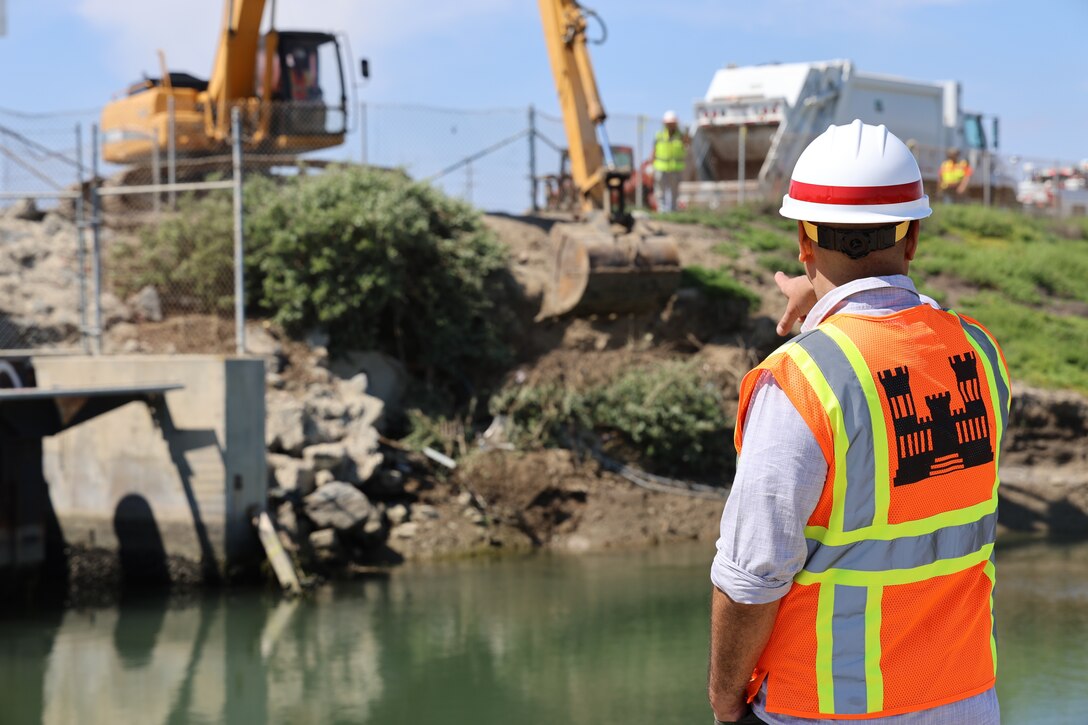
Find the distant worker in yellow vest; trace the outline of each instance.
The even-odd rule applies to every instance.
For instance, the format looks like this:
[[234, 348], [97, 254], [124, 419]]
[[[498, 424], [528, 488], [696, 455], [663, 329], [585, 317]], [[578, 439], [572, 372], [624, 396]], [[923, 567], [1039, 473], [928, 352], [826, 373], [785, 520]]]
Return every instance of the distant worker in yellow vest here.
[[946, 160], [942, 162], [939, 172], [939, 192], [943, 203], [954, 203], [965, 198], [968, 183], [972, 173], [972, 169], [969, 163], [965, 160], [960, 159], [960, 151], [955, 148], [948, 148]]
[[664, 128], [656, 134], [655, 139], [653, 159], [654, 177], [654, 191], [658, 212], [670, 212], [676, 210], [678, 189], [685, 166], [687, 138], [679, 128], [676, 112], [669, 110], [663, 116]]
[[798, 158], [780, 214], [796, 221], [802, 277], [775, 276], [789, 304], [777, 330], [783, 335], [801, 318], [801, 333], [774, 352], [741, 380], [734, 440], [738, 453], [736, 473], [723, 514], [711, 578], [713, 582], [709, 695], [716, 722], [791, 725], [852, 722], [891, 725], [1000, 725], [995, 683], [997, 650], [992, 605], [1000, 448], [1009, 415], [1010, 384], [999, 346], [983, 326], [919, 293], [907, 274], [919, 243], [919, 223], [931, 213], [918, 164], [906, 145], [884, 127], [855, 122], [827, 128]]

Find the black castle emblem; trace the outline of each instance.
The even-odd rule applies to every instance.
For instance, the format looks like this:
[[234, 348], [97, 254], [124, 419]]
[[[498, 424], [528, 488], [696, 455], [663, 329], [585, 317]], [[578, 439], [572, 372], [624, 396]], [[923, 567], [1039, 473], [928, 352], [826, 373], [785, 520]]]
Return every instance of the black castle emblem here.
[[908, 367], [897, 367], [877, 373], [884, 388], [893, 417], [897, 443], [898, 467], [893, 484], [898, 486], [988, 463], [993, 460], [993, 451], [990, 439], [988, 415], [982, 398], [975, 353], [970, 352], [948, 358], [955, 375], [964, 408], [954, 411], [950, 409], [952, 394], [948, 391], [924, 397], [930, 416], [920, 419], [916, 413], [909, 381]]

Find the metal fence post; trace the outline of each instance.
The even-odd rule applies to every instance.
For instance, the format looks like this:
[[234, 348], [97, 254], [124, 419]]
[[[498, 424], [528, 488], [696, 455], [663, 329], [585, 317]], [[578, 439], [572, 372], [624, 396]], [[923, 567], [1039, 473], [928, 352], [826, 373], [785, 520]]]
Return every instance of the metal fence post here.
[[741, 125], [739, 129], [738, 138], [738, 205], [743, 205], [745, 201], [746, 152], [747, 125]]
[[236, 338], [236, 352], [240, 355], [245, 354], [244, 272], [243, 265], [243, 179], [241, 117], [239, 108], [235, 106], [232, 110], [232, 131], [233, 195], [234, 233], [234, 295]]
[[[175, 116], [175, 100], [173, 95], [168, 95], [167, 100], [168, 121], [167, 180], [171, 187], [168, 193], [168, 201], [172, 211], [176, 211], [176, 192], [173, 188], [177, 181], [176, 170], [176, 139]], [[159, 183], [157, 177], [155, 184]]]
[[82, 349], [85, 354], [90, 353], [90, 339], [88, 333], [88, 316], [86, 282], [86, 254], [84, 233], [86, 225], [84, 214], [84, 170], [82, 154], [82, 129], [80, 124], [76, 124], [75, 129], [76, 169], [78, 194], [75, 199], [75, 216], [77, 249], [80, 317], [80, 336]]
[[635, 159], [633, 161], [633, 172], [635, 176], [635, 186], [636, 190], [635, 203], [636, 208], [641, 209], [644, 207], [644, 192], [642, 168], [643, 152], [643, 139], [645, 124], [645, 115], [639, 114], [636, 119]]
[[[152, 146], [152, 184], [158, 186], [161, 182], [161, 166], [160, 151], [157, 132], [151, 136]], [[160, 210], [161, 195], [157, 190], [152, 196], [153, 211], [157, 214]]]
[[536, 140], [536, 114], [534, 105], [530, 104], [528, 110], [528, 133], [529, 155], [529, 172], [531, 203], [531, 209], [534, 213], [540, 210], [537, 199], [537, 173], [535, 144]]
[[360, 125], [361, 165], [367, 165], [368, 161], [368, 128], [367, 103], [364, 101], [360, 101]]
[[101, 218], [101, 203], [99, 193], [99, 186], [100, 182], [98, 166], [99, 144], [100, 139], [98, 124], [92, 124], [92, 149], [91, 170], [92, 176], [90, 188], [92, 207], [91, 229], [92, 233], [92, 292], [94, 308], [94, 323], [91, 331], [92, 339], [92, 354], [99, 356], [102, 352], [102, 333], [101, 276], [101, 240], [100, 236]]
[[991, 176], [992, 170], [991, 156], [989, 150], [983, 150], [983, 204], [988, 207], [991, 206], [992, 182]]

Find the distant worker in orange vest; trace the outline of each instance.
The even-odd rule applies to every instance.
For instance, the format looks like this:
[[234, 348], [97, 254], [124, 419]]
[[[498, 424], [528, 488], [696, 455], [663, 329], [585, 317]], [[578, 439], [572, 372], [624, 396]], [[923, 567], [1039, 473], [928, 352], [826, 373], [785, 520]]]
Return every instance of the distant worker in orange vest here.
[[996, 651], [992, 605], [999, 455], [1009, 413], [1010, 387], [1005, 361], [996, 341], [982, 325], [921, 295], [907, 274], [918, 245], [920, 220], [932, 214], [917, 162], [907, 147], [884, 127], [855, 122], [830, 128], [809, 145], [796, 164], [780, 214], [797, 222], [802, 277], [775, 276], [788, 302], [777, 332], [785, 336], [799, 319], [802, 332], [769, 356], [741, 381], [735, 438], [738, 470], [725, 507], [713, 565], [709, 697], [716, 722], [792, 725], [854, 721], [892, 725], [950, 724], [999, 725], [1000, 715], [995, 689]]
[[685, 168], [687, 140], [684, 133], [680, 130], [676, 113], [670, 110], [665, 112], [663, 119], [664, 127], [656, 134], [653, 155], [654, 181], [654, 193], [658, 212], [671, 212], [677, 209], [678, 188]]
[[955, 148], [948, 148], [946, 158], [942, 163], [939, 170], [939, 193], [943, 203], [954, 203], [963, 199], [973, 170], [969, 163], [965, 160], [960, 159], [960, 151]]

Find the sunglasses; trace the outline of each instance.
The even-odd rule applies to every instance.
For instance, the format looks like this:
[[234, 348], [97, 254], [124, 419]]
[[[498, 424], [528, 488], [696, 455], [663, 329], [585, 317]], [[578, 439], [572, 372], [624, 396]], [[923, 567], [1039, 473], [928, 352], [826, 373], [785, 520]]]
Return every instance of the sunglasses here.
[[892, 247], [906, 236], [910, 224], [910, 220], [892, 225], [867, 229], [847, 229], [818, 225], [805, 221], [801, 222], [807, 237], [822, 248], [842, 252], [852, 259], [859, 259], [871, 252]]

